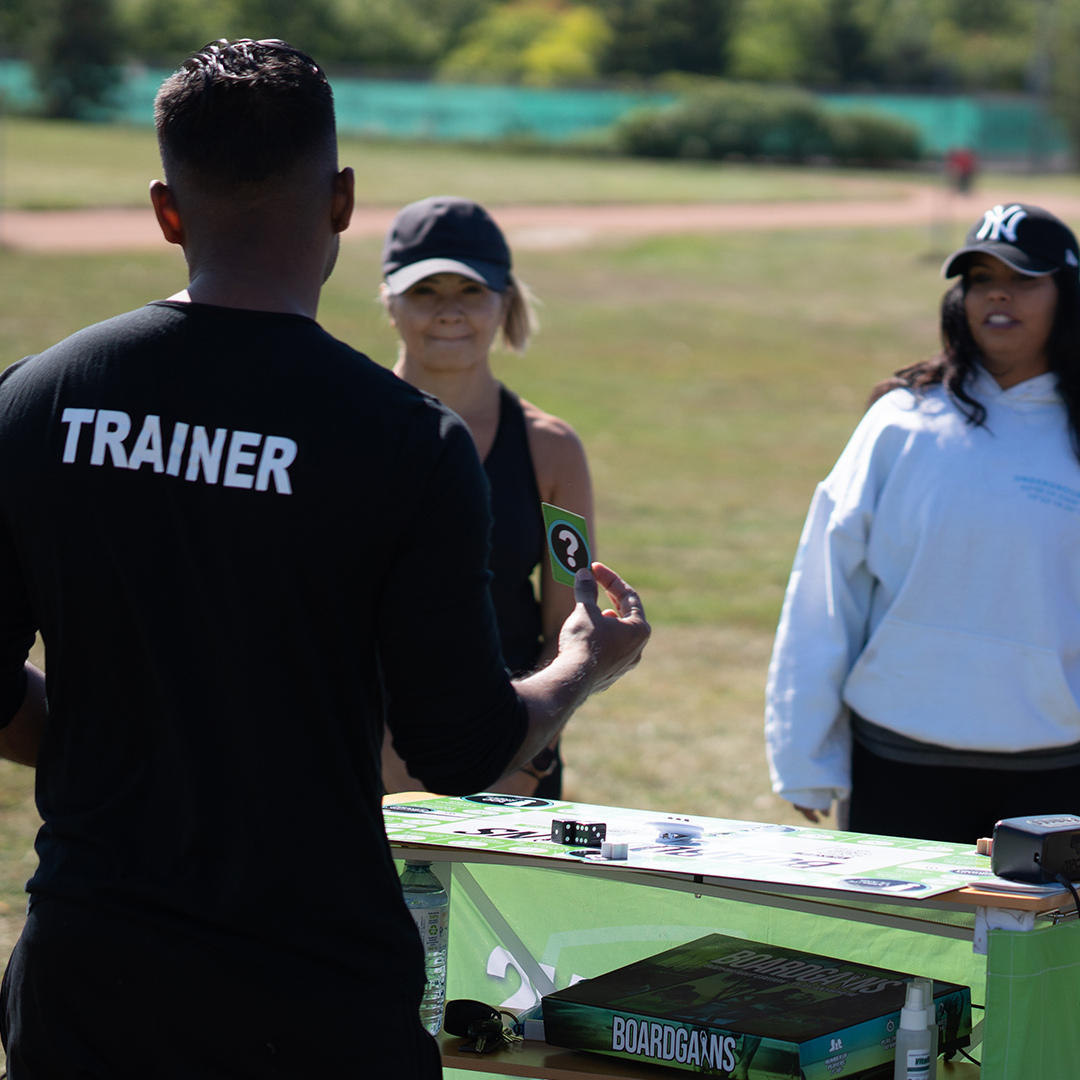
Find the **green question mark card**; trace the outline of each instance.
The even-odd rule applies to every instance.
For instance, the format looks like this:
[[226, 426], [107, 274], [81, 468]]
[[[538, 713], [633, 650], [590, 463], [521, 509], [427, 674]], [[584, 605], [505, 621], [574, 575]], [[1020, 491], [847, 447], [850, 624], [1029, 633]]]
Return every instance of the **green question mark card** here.
[[581, 567], [590, 568], [591, 561], [587, 522], [583, 517], [548, 503], [542, 503], [544, 522], [553, 575], [556, 582], [573, 587], [576, 573]]

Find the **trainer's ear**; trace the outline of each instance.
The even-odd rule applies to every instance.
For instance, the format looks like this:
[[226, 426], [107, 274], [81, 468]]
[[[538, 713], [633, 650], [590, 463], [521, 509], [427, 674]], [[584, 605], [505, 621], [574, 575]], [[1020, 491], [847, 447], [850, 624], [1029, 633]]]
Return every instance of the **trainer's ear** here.
[[351, 167], [346, 167], [336, 174], [333, 181], [333, 190], [331, 212], [331, 221], [333, 233], [339, 234], [348, 228], [355, 205], [355, 181], [354, 172]]
[[158, 179], [151, 182], [149, 191], [156, 218], [166, 241], [173, 244], [183, 245], [185, 241], [185, 233], [183, 224], [173, 191], [168, 185]]

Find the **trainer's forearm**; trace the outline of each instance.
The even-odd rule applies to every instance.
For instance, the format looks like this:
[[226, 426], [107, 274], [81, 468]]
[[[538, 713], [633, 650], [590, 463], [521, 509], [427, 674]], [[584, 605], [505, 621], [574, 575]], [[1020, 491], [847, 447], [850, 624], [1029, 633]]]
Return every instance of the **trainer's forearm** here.
[[528, 728], [526, 736], [517, 753], [505, 770], [504, 776], [516, 771], [529, 762], [559, 735], [569, 719], [591, 693], [594, 683], [592, 657], [582, 652], [576, 660], [560, 652], [549, 665], [534, 674], [515, 681], [514, 686], [528, 710]]
[[30, 664], [26, 664], [27, 690], [21, 707], [6, 727], [0, 729], [0, 758], [31, 766], [36, 765], [38, 751], [47, 718], [47, 707], [44, 674]]

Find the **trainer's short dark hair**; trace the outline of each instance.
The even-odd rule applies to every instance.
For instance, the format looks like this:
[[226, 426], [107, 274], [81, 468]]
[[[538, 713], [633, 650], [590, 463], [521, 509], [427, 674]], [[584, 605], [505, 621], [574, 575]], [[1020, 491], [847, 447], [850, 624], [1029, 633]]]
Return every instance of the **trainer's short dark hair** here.
[[327, 154], [336, 163], [336, 138], [332, 91], [324, 73], [308, 55], [282, 41], [241, 39], [231, 42], [221, 39], [193, 54], [161, 87], [155, 99], [155, 119], [161, 155], [167, 178], [178, 172], [195, 176], [199, 183], [219, 187], [256, 184], [290, 172], [300, 161]]

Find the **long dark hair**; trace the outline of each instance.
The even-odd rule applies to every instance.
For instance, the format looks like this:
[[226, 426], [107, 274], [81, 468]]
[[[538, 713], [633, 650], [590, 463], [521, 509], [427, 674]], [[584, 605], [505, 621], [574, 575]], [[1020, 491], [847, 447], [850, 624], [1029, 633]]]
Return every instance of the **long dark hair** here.
[[[940, 329], [943, 351], [935, 358], [905, 367], [876, 385], [869, 396], [868, 406], [893, 389], [908, 388], [916, 393], [936, 385], [943, 385], [972, 426], [985, 424], [986, 408], [967, 393], [980, 353], [971, 333], [964, 307], [968, 279], [965, 275], [945, 293], [942, 299]], [[1054, 320], [1047, 346], [1049, 370], [1057, 375], [1059, 391], [1066, 404], [1074, 452], [1080, 460], [1080, 278], [1075, 271], [1065, 270], [1053, 273], [1057, 296]]]

